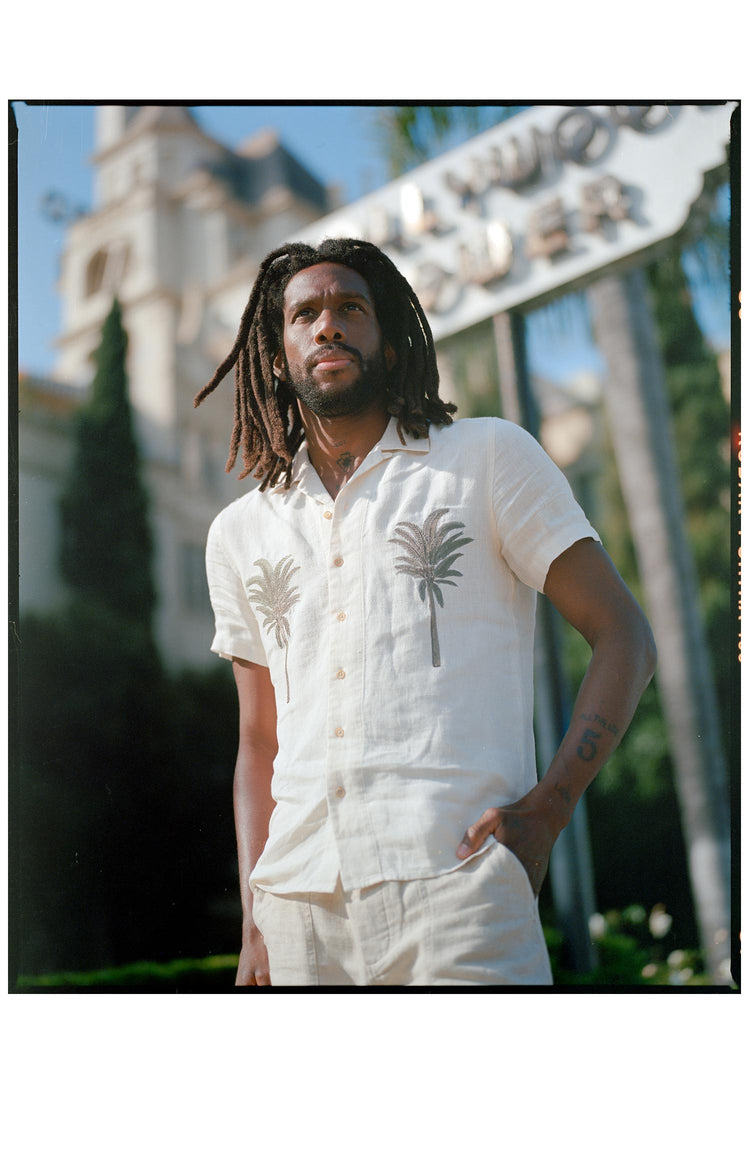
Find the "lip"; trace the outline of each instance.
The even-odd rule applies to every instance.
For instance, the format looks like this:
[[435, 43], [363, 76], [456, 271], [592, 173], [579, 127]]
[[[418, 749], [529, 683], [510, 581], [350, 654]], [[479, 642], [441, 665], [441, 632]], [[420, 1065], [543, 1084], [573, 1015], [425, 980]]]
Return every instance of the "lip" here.
[[354, 357], [347, 353], [341, 352], [325, 352], [314, 360], [314, 366], [326, 370], [335, 369], [355, 362]]

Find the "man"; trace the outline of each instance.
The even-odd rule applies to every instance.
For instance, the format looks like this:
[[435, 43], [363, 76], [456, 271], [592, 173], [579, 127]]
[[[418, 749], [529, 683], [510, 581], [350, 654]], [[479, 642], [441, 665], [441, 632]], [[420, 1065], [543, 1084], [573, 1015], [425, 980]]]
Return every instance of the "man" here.
[[[220, 513], [208, 534], [207, 569], [217, 625], [212, 650], [232, 661], [239, 699], [240, 731], [234, 797], [244, 920], [237, 985], [541, 985], [552, 981], [536, 904], [552, 847], [582, 793], [621, 739], [655, 664], [649, 625], [607, 557], [559, 471], [527, 432], [501, 419], [451, 421], [455, 407], [440, 400], [435, 352], [428, 322], [411, 287], [382, 252], [361, 240], [327, 240], [317, 249], [295, 243], [272, 252], [261, 266], [233, 349], [195, 405], [236, 365], [235, 418], [228, 471], [239, 454], [261, 484]], [[532, 651], [536, 592], [543, 591], [589, 642], [593, 654], [566, 734], [544, 777], [537, 783], [532, 728]]]

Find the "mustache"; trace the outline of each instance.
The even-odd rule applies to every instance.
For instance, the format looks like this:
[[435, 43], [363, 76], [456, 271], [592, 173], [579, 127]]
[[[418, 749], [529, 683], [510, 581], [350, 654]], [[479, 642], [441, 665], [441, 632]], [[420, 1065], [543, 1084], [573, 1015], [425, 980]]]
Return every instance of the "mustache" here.
[[325, 359], [332, 353], [345, 353], [362, 365], [363, 359], [361, 352], [357, 349], [339, 342], [319, 345], [314, 352], [307, 357], [306, 366], [308, 368]]

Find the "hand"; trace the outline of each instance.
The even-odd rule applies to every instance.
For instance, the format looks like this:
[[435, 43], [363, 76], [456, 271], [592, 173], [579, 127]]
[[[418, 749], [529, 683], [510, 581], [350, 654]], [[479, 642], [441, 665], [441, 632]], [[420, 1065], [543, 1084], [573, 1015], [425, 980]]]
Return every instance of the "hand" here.
[[534, 801], [532, 791], [522, 799], [503, 807], [488, 808], [476, 823], [468, 828], [456, 853], [458, 858], [465, 859], [477, 851], [491, 834], [515, 854], [526, 870], [535, 896], [538, 896], [547, 873], [550, 854], [559, 831], [552, 828], [549, 820]]
[[253, 926], [242, 944], [235, 983], [236, 986], [271, 986], [268, 956], [263, 937], [257, 927]]

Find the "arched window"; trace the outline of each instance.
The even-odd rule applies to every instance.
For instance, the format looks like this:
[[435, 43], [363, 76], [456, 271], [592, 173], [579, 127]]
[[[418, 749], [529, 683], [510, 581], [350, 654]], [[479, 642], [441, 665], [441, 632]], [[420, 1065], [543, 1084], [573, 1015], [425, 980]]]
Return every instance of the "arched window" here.
[[106, 248], [99, 249], [91, 258], [87, 264], [85, 278], [85, 293], [88, 298], [105, 288], [111, 291], [118, 291], [127, 273], [130, 263], [130, 246], [123, 241], [118, 241]]
[[98, 250], [89, 261], [86, 270], [85, 295], [89, 296], [93, 295], [99, 291], [103, 286], [107, 260], [107, 254], [105, 250]]

